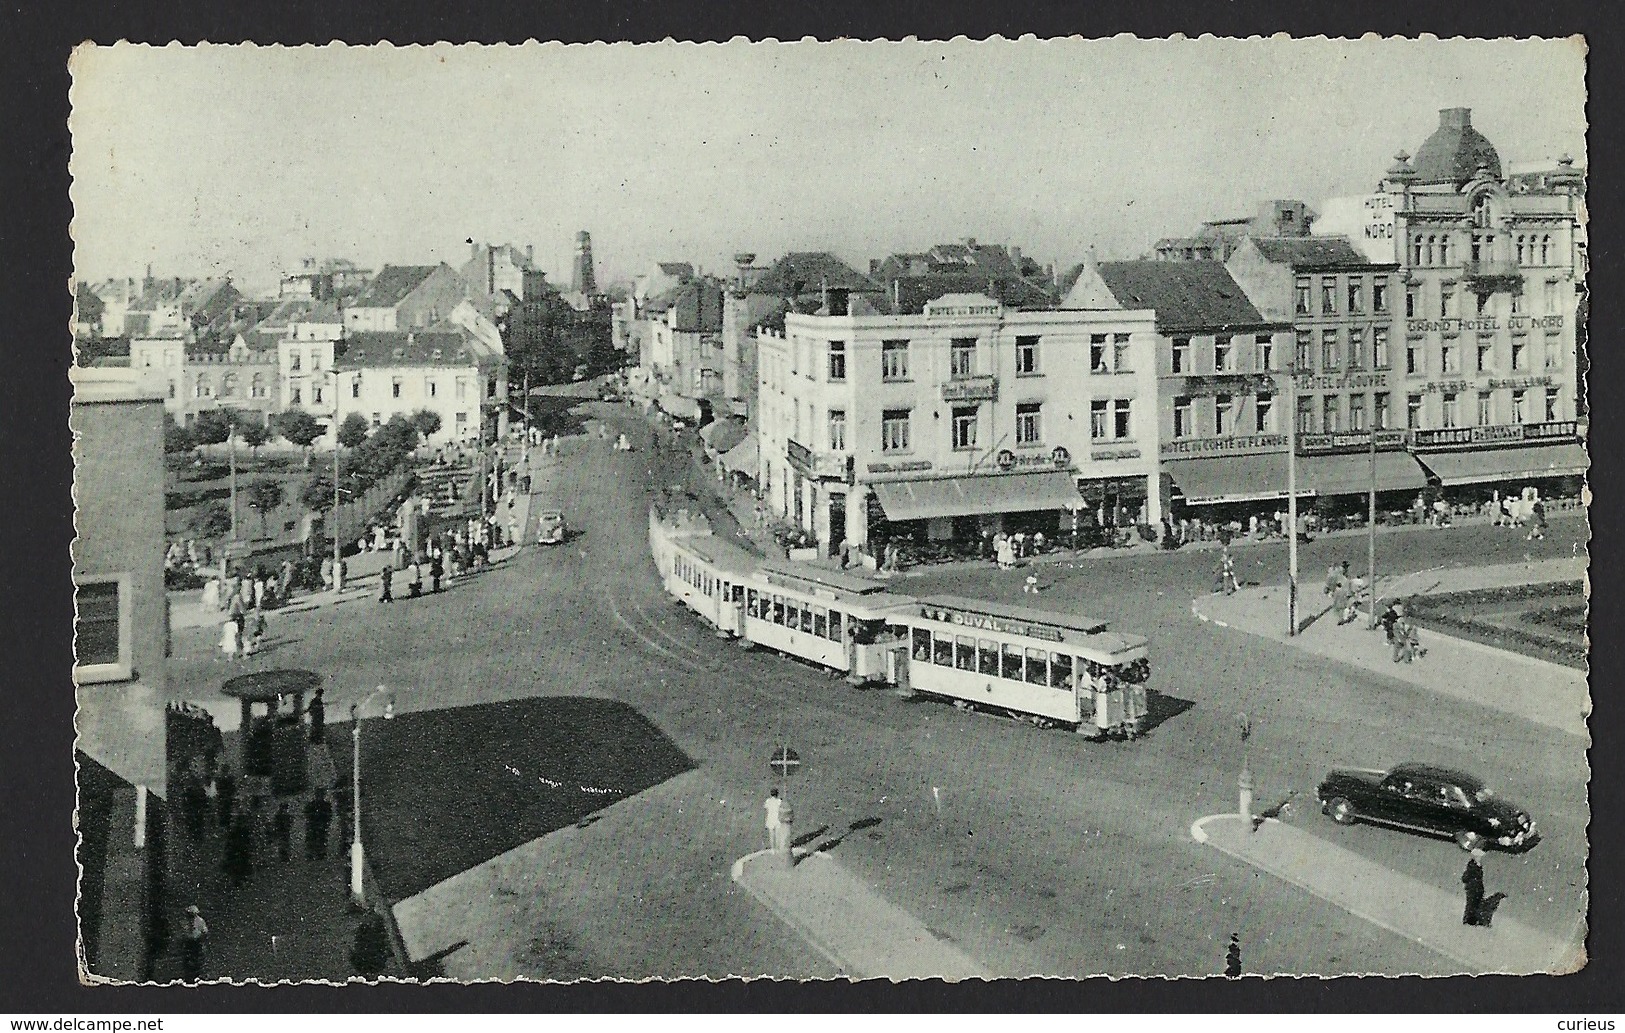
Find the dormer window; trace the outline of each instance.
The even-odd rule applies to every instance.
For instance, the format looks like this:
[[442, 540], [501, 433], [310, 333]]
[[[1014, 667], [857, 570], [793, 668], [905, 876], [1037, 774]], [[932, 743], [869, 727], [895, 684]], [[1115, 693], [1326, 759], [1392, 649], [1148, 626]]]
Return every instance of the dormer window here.
[[436, 348], [432, 350], [431, 357], [433, 360], [438, 361], [442, 359], [442, 349]]
[[400, 359], [404, 358], [405, 348], [396, 348], [393, 352], [393, 357], [396, 359]]

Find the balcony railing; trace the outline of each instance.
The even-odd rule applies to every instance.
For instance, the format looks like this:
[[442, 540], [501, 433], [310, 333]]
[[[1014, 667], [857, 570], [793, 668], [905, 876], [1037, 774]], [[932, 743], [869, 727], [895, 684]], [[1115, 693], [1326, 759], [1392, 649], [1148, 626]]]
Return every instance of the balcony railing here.
[[1516, 277], [1521, 279], [1522, 274], [1519, 266], [1511, 261], [1491, 260], [1487, 261], [1470, 261], [1464, 265], [1464, 276], [1469, 278], [1478, 277]]
[[1464, 270], [1464, 280], [1469, 290], [1479, 294], [1486, 294], [1502, 292], [1521, 293], [1523, 286], [1523, 274], [1516, 264], [1506, 261], [1480, 261], [1466, 263]]

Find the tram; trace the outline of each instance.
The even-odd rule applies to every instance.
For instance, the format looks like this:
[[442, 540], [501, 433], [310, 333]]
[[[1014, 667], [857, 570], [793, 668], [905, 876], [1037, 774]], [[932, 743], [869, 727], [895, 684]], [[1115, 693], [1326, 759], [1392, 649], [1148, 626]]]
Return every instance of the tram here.
[[878, 579], [822, 568], [795, 568], [763, 560], [732, 542], [713, 536], [706, 522], [680, 514], [668, 521], [650, 510], [650, 547], [667, 592], [724, 636], [809, 661], [846, 676], [853, 685], [882, 684], [895, 687], [900, 695], [944, 699], [963, 709], [985, 710], [1026, 720], [1041, 727], [1066, 726], [1096, 737], [1137, 735], [1147, 716], [1148, 649], [1144, 637], [1110, 631], [1104, 621], [1063, 613], [946, 595], [917, 598], [894, 592]]

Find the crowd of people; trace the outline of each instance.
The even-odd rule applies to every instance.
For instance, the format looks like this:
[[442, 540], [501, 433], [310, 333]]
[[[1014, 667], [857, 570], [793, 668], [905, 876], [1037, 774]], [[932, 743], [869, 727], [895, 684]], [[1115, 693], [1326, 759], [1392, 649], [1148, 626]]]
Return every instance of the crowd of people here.
[[221, 626], [220, 650], [227, 660], [241, 660], [254, 656], [265, 642], [268, 630], [267, 611], [285, 603], [291, 593], [295, 574], [293, 562], [285, 559], [276, 575], [260, 564], [251, 571], [229, 570], [222, 576], [209, 579], [203, 591], [202, 604], [205, 608], [228, 614]]

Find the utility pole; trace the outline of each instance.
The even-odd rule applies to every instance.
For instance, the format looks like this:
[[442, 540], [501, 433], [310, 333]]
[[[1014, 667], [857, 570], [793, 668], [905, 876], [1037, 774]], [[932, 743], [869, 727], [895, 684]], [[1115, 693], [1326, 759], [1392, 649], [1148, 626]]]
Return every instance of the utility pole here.
[[[231, 518], [231, 540], [234, 546], [238, 539], [237, 475], [235, 457], [235, 425], [234, 421], [228, 425], [229, 481], [229, 487]], [[227, 414], [229, 420], [231, 417], [231, 410], [224, 410]]]
[[1373, 417], [1370, 442], [1370, 480], [1368, 496], [1368, 541], [1369, 629], [1374, 629], [1377, 624], [1377, 591], [1375, 562], [1376, 556], [1377, 486], [1377, 421], [1373, 412]]
[[1288, 486], [1289, 594], [1288, 602], [1289, 618], [1289, 636], [1295, 636], [1298, 631], [1297, 605], [1298, 601], [1298, 509], [1296, 453], [1297, 449], [1297, 406], [1296, 385], [1297, 367], [1295, 361], [1288, 369]]
[[335, 371], [334, 380], [333, 454], [334, 458], [333, 478], [334, 498], [330, 532], [333, 540], [333, 581], [335, 594], [342, 590], [342, 581], [340, 576], [341, 550], [341, 542], [339, 524], [339, 510], [341, 498], [340, 479], [340, 462], [339, 423], [340, 400], [339, 379]]

